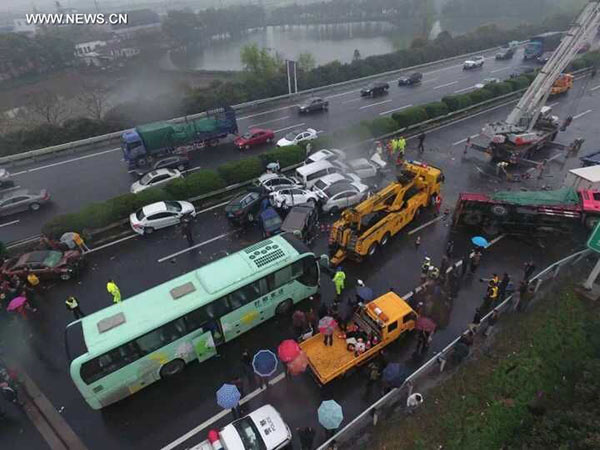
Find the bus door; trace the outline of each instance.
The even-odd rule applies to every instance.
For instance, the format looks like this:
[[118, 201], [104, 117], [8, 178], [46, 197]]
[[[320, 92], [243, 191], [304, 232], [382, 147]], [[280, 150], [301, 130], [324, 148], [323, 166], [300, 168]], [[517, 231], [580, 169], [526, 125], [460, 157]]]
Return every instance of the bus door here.
[[213, 339], [213, 335], [211, 330], [207, 330], [206, 332], [192, 340], [192, 344], [196, 355], [199, 362], [202, 362], [217, 354], [215, 343]]

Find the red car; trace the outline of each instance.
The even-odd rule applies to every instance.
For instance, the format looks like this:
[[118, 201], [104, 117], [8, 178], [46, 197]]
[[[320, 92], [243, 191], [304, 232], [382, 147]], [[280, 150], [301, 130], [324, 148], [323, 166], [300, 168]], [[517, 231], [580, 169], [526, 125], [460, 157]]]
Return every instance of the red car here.
[[250, 149], [253, 146], [272, 142], [274, 138], [274, 131], [267, 129], [252, 128], [248, 130], [248, 132], [241, 136], [239, 136], [234, 140], [234, 144], [241, 150], [245, 149], [246, 150]]
[[43, 250], [26, 253], [18, 257], [9, 259], [5, 261], [0, 270], [1, 274], [11, 277], [15, 275], [24, 279], [26, 276], [26, 269], [29, 268], [30, 272], [38, 276], [41, 280], [48, 279], [57, 279], [68, 280], [79, 273], [83, 262], [82, 254], [76, 250], [65, 251], [65, 252], [53, 250]]

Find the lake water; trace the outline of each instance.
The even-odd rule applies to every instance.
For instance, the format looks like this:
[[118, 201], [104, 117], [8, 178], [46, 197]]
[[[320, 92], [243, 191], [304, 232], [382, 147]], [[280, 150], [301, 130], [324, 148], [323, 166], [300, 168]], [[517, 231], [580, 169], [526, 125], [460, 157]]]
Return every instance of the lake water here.
[[296, 59], [301, 52], [308, 52], [313, 55], [318, 65], [334, 61], [347, 62], [352, 61], [354, 50], [358, 49], [362, 57], [393, 52], [402, 40], [402, 35], [406, 36], [406, 43], [410, 42], [412, 33], [408, 28], [404, 34], [391, 24], [380, 22], [364, 22], [324, 25], [302, 25], [269, 27], [252, 30], [241, 38], [214, 40], [210, 46], [194, 53], [171, 55], [170, 60], [163, 63], [163, 67], [198, 70], [241, 70], [240, 51], [245, 44], [256, 43], [260, 47], [276, 51], [285, 59]]

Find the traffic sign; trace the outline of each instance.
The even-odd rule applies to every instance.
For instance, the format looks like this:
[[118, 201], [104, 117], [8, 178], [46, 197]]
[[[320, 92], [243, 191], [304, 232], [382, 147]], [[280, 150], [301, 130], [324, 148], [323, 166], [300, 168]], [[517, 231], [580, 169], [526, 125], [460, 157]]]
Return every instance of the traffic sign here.
[[590, 249], [594, 250], [596, 252], [600, 253], [600, 220], [598, 223], [591, 234], [587, 242], [587, 247]]

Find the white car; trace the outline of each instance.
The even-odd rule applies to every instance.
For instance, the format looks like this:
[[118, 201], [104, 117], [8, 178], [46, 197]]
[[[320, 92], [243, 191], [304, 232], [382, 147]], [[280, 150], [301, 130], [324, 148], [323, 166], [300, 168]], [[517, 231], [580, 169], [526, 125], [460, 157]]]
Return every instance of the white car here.
[[259, 186], [263, 187], [266, 191], [271, 192], [276, 191], [280, 189], [286, 188], [303, 187], [302, 183], [296, 178], [274, 173], [269, 173], [261, 175], [258, 179]]
[[149, 188], [165, 184], [175, 179], [180, 178], [183, 176], [181, 172], [175, 169], [165, 169], [158, 169], [147, 173], [139, 180], [133, 183], [130, 190], [134, 194]]
[[294, 145], [304, 141], [312, 140], [316, 139], [318, 136], [316, 129], [309, 128], [303, 131], [295, 130], [287, 134], [282, 138], [277, 141], [277, 147], [282, 147]]
[[218, 441], [212, 442], [208, 439], [190, 448], [190, 450], [213, 450], [217, 449], [240, 450], [249, 450], [253, 449], [270, 450], [281, 450], [288, 447], [292, 439], [291, 431], [278, 412], [272, 405], [264, 405], [246, 416], [236, 420], [222, 428], [218, 433]]
[[134, 213], [130, 214], [130, 224], [133, 231], [141, 235], [152, 233], [155, 230], [179, 224], [183, 215], [189, 215], [194, 218], [196, 214], [194, 206], [190, 203], [186, 201], [164, 201], [155, 203], [145, 206]]
[[286, 188], [270, 193], [271, 204], [278, 208], [285, 206], [290, 208], [294, 206], [308, 204], [312, 204], [316, 205], [319, 201], [320, 198], [318, 194], [309, 190], [300, 188]]
[[322, 211], [334, 213], [359, 203], [367, 197], [368, 193], [368, 186], [361, 183], [351, 182], [353, 183], [336, 183], [323, 190], [318, 190], [317, 193], [320, 196], [322, 204]]
[[362, 179], [374, 177], [378, 175], [381, 169], [379, 165], [372, 161], [365, 158], [359, 158], [353, 160], [341, 162], [342, 161], [335, 161], [332, 163], [341, 168], [345, 171], [354, 173]]
[[360, 183], [361, 179], [356, 174], [348, 173], [332, 173], [316, 180], [311, 189], [314, 191], [324, 190], [333, 185], [337, 183], [351, 183], [355, 182]]
[[500, 80], [497, 78], [486, 78], [480, 83], [475, 84], [475, 86], [473, 86], [477, 89], [481, 89], [490, 84], [500, 83]]
[[332, 149], [330, 150], [326, 149], [322, 149], [312, 154], [304, 161], [304, 165], [312, 163], [323, 160], [330, 160], [328, 161], [337, 160], [341, 160], [345, 159], [345, 153], [338, 149]]
[[483, 66], [485, 59], [483, 56], [476, 56], [471, 59], [464, 61], [463, 66], [463, 70], [467, 70], [484, 67]]

